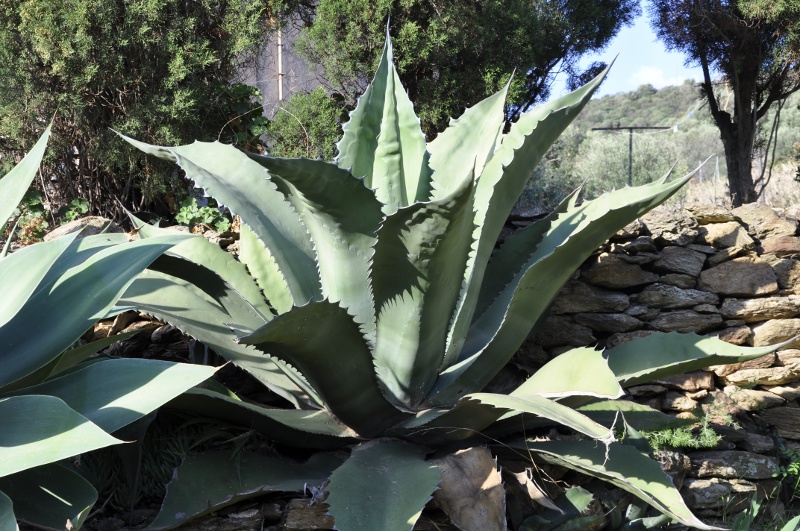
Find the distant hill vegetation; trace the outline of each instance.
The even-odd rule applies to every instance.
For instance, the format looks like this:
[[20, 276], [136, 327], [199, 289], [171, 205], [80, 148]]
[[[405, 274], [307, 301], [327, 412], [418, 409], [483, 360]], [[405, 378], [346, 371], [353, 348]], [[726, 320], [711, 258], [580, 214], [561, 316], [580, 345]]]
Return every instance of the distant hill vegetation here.
[[[681, 85], [656, 89], [651, 85], [643, 85], [635, 91], [594, 98], [560, 138], [536, 170], [523, 197], [522, 204], [550, 208], [577, 187], [582, 186], [585, 197], [592, 198], [604, 191], [623, 187], [628, 180], [629, 130], [597, 131], [591, 129], [600, 127], [661, 126], [670, 128], [665, 130], [633, 131], [633, 184], [644, 184], [662, 176], [675, 164], [675, 173], [683, 174], [697, 167], [699, 163], [711, 157], [695, 180], [699, 182], [714, 180], [722, 187], [725, 181], [725, 158], [718, 131], [695, 85], [688, 81]], [[758, 160], [753, 163], [754, 176], [759, 176], [764, 165], [766, 173], [773, 162], [772, 146], [776, 146], [774, 162], [776, 168], [787, 162], [795, 163], [800, 153], [800, 95], [796, 94], [784, 104], [780, 114], [777, 142], [773, 138], [766, 160], [764, 150], [773, 128], [775, 111], [762, 120], [759, 136]], [[720, 105], [733, 106], [733, 98], [721, 84], [719, 90]]]

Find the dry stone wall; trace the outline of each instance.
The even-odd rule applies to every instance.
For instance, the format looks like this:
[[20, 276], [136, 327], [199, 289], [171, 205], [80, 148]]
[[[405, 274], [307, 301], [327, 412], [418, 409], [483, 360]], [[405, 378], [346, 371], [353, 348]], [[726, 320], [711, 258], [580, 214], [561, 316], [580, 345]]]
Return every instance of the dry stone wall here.
[[[786, 341], [800, 334], [800, 241], [797, 218], [780, 214], [765, 205], [751, 204], [733, 210], [699, 205], [682, 212], [658, 210], [627, 226], [593, 255], [567, 283], [551, 305], [551, 313], [518, 358], [521, 369], [539, 363], [573, 347], [594, 344], [608, 348], [630, 339], [658, 332], [693, 332], [717, 336], [733, 344], [761, 346]], [[693, 509], [708, 516], [742, 508], [753, 495], [768, 496], [774, 491], [786, 449], [800, 450], [800, 341], [794, 341], [773, 354], [738, 365], [719, 367], [628, 389], [629, 397], [677, 416], [708, 414], [722, 439], [716, 448], [693, 452], [662, 452], [661, 459]], [[723, 420], [735, 420], [743, 429], [725, 426]]]

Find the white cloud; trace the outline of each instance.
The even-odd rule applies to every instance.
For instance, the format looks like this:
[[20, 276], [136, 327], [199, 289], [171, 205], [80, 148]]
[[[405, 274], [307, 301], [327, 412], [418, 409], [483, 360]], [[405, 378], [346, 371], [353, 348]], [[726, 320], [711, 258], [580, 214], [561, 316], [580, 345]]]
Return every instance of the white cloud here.
[[658, 67], [648, 66], [639, 66], [637, 70], [630, 75], [627, 81], [630, 86], [636, 88], [642, 85], [649, 84], [657, 88], [661, 88], [670, 85], [674, 85], [678, 83], [675, 79], [668, 78], [664, 71]]

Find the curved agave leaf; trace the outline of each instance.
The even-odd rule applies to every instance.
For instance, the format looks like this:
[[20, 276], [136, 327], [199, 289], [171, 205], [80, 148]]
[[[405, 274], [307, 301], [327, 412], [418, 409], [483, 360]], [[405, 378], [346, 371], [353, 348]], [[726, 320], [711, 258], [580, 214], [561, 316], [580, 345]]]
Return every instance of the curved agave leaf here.
[[[4, 369], [0, 374], [0, 388], [34, 372], [54, 359], [99, 319], [107, 313], [134, 278], [158, 256], [174, 245], [186, 239], [184, 234], [131, 242], [127, 242], [127, 234], [113, 235], [105, 234], [73, 240], [49, 270], [34, 293], [12, 319], [0, 328], [0, 343], [4, 349]], [[87, 296], [87, 289], [91, 289], [91, 296]]]
[[327, 410], [307, 410], [270, 408], [246, 402], [208, 390], [196, 388], [178, 396], [168, 403], [166, 407], [242, 426], [246, 426], [269, 437], [270, 439], [293, 448], [332, 449], [356, 442], [357, 434], [343, 425]]
[[654, 334], [627, 342], [605, 351], [609, 365], [624, 388], [668, 376], [680, 374], [714, 365], [736, 363], [756, 358], [775, 351], [792, 341], [765, 347], [744, 347], [731, 344], [714, 337], [707, 337], [694, 334], [683, 334], [676, 332], [661, 334]]
[[77, 369], [66, 375], [20, 391], [30, 395], [44, 395], [59, 398], [75, 411], [107, 432], [114, 432], [149, 413], [190, 388], [198, 385], [212, 376], [217, 370], [207, 366], [140, 359], [114, 359], [100, 361]]
[[412, 528], [438, 485], [441, 477], [440, 469], [425, 461], [426, 451], [420, 447], [389, 439], [378, 439], [354, 448], [350, 457], [332, 473], [327, 487], [329, 512], [334, 518], [337, 529], [348, 530], [362, 529], [391, 531], [400, 530], [407, 531]]
[[392, 401], [405, 407], [414, 407], [423, 399], [434, 383], [441, 360], [449, 322], [458, 294], [472, 234], [472, 181], [471, 173], [454, 194], [440, 201], [418, 203], [402, 209], [387, 217], [379, 232], [372, 269], [377, 315], [377, 339], [374, 358], [378, 378]]
[[547, 235], [532, 254], [524, 268], [493, 302], [483, 315], [475, 319], [464, 347], [463, 360], [442, 373], [429, 398], [432, 405], [452, 403], [460, 394], [483, 388], [511, 357], [527, 336], [533, 326], [545, 311], [560, 288], [576, 268], [601, 244], [612, 234], [637, 217], [669, 198], [690, 178], [693, 174], [667, 183], [666, 177], [652, 184], [614, 191], [566, 212], [555, 221]]
[[249, 273], [258, 285], [271, 306], [278, 314], [288, 312], [293, 305], [291, 294], [285, 280], [278, 267], [271, 253], [247, 224], [241, 223], [239, 242], [239, 261], [246, 266]]
[[384, 398], [376, 381], [371, 352], [358, 326], [346, 310], [335, 304], [325, 301], [320, 301], [297, 307], [273, 320], [254, 332], [239, 339], [243, 343], [253, 345], [261, 351], [284, 360], [299, 370], [318, 393], [330, 411], [344, 423], [362, 436], [373, 438], [404, 415]]
[[52, 124], [50, 124], [30, 151], [13, 169], [0, 180], [0, 198], [4, 198], [0, 202], [0, 235], [4, 232], [8, 220], [22, 199], [36, 175], [43, 157], [51, 131]]
[[[321, 402], [315, 392], [299, 374], [279, 360], [267, 358], [252, 347], [236, 343], [236, 335], [227, 324], [232, 318], [222, 305], [210, 295], [185, 279], [155, 271], [146, 270], [132, 283], [119, 302], [121, 306], [137, 308], [175, 326], [208, 346], [218, 353], [246, 370], [268, 388], [291, 402], [297, 407], [308, 401]], [[181, 269], [183, 273], [199, 267], [187, 261]], [[207, 282], [204, 287], [212, 289]]]
[[343, 137], [337, 145], [339, 152], [336, 162], [340, 168], [349, 169], [355, 177], [364, 178], [366, 186], [374, 188], [378, 199], [385, 205], [383, 210], [387, 214], [415, 202], [428, 200], [430, 192], [430, 170], [427, 163], [428, 156], [419, 120], [397, 74], [393, 62], [392, 46], [387, 32], [387, 38], [376, 74], [372, 82], [359, 100], [347, 123], [343, 127]]
[[569, 396], [589, 396], [609, 398], [618, 398], [624, 395], [614, 373], [610, 368], [602, 353], [591, 348], [585, 347], [570, 350], [554, 358], [542, 367], [515, 390], [510, 395], [516, 397], [539, 396], [553, 398], [561, 398]]
[[270, 180], [267, 171], [243, 153], [232, 146], [218, 143], [195, 142], [189, 145], [173, 147], [160, 147], [147, 144], [119, 135], [143, 152], [177, 163], [196, 184], [220, 202], [242, 217], [259, 238], [272, 252], [296, 304], [301, 304], [320, 297], [320, 284], [316, 266], [317, 260], [305, 227], [297, 214]]
[[0, 492], [0, 531], [20, 531], [16, 522], [16, 517], [13, 511], [13, 503], [10, 498], [1, 491]]
[[[503, 225], [529, 179], [533, 169], [552, 144], [586, 104], [605, 76], [605, 70], [587, 85], [567, 95], [537, 107], [521, 116], [512, 126], [479, 178], [476, 192], [475, 209], [476, 241], [473, 245], [465, 276], [465, 282], [448, 341], [448, 346], [443, 368], [447, 368], [458, 360], [473, 317], [481, 287], [486, 277], [485, 270]], [[569, 197], [560, 205], [559, 210], [572, 203]], [[512, 273], [518, 273], [519, 264]], [[538, 244], [535, 239], [529, 243]]]
[[303, 492], [307, 486], [321, 485], [332, 471], [341, 461], [334, 457], [323, 454], [316, 454], [305, 463], [299, 464], [263, 455], [246, 452], [233, 454], [229, 451], [216, 451], [187, 457], [174, 473], [173, 478], [167, 486], [167, 492], [158, 515], [148, 528], [152, 530], [163, 530], [175, 528], [190, 520], [219, 510], [240, 501], [274, 492]]
[[[248, 273], [246, 267], [218, 245], [200, 236], [194, 236], [170, 249], [168, 254], [179, 257], [199, 265], [220, 277], [261, 316], [260, 324], [269, 320], [272, 316], [272, 310], [263, 297], [259, 286]], [[138, 233], [143, 239], [174, 234], [172, 230], [159, 228], [148, 224], [131, 215], [134, 226], [139, 229]]]
[[575, 408], [588, 417], [603, 425], [610, 426], [619, 421], [621, 416], [629, 426], [639, 431], [650, 431], [683, 426], [693, 424], [696, 420], [677, 418], [645, 405], [628, 400], [599, 400]]
[[560, 441], [538, 442], [523, 441], [518, 443], [511, 443], [512, 447], [539, 453], [548, 461], [606, 481], [635, 495], [665, 514], [694, 529], [709, 530], [721, 530], [722, 528], [707, 525], [695, 517], [687, 507], [671, 480], [662, 470], [659, 464], [632, 446], [619, 443], [612, 443], [607, 447], [592, 441]]
[[319, 261], [318, 265], [322, 286], [322, 294], [329, 301], [339, 303], [351, 313], [369, 339], [374, 343], [375, 317], [369, 274], [369, 268], [378, 229], [383, 218], [380, 203], [372, 190], [365, 187], [363, 181], [355, 178], [347, 171], [327, 162], [304, 159], [283, 159], [255, 156], [250, 156], [271, 173], [279, 189], [299, 214], [311, 234]]
[[0, 399], [0, 417], [3, 423], [3, 428], [0, 432], [0, 445], [3, 449], [3, 458], [0, 462], [0, 477], [100, 448], [123, 442], [107, 433], [81, 415], [70, 408], [60, 399], [50, 396], [28, 395]]
[[12, 501], [16, 517], [42, 528], [55, 530], [66, 529], [79, 529], [87, 518], [98, 496], [97, 492], [91, 484], [79, 474], [63, 466], [56, 464], [51, 464], [22, 471], [16, 474], [0, 478], [0, 491], [6, 492]]

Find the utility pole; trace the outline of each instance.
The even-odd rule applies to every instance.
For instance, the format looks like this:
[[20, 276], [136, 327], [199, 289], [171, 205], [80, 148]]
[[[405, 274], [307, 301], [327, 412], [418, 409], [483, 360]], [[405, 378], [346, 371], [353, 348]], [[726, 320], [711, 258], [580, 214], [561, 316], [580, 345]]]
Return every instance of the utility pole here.
[[670, 129], [673, 127], [661, 126], [633, 126], [621, 127], [618, 123], [616, 127], [600, 127], [590, 129], [592, 130], [608, 130], [612, 131], [629, 130], [629, 151], [628, 186], [633, 186], [632, 179], [632, 148], [633, 130], [663, 130]]

